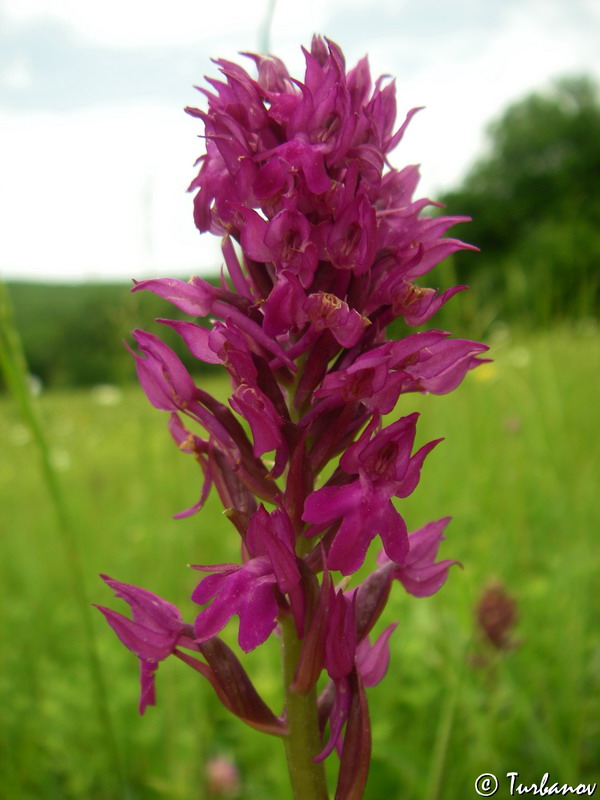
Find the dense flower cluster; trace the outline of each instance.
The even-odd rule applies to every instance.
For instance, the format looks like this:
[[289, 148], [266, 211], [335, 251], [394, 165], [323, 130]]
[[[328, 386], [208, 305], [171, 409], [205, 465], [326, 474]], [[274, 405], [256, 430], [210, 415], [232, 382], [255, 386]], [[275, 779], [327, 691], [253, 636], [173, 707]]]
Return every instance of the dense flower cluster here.
[[[409, 496], [419, 482], [422, 465], [437, 440], [414, 450], [417, 413], [386, 422], [401, 395], [410, 392], [447, 393], [481, 360], [484, 345], [451, 337], [443, 330], [408, 331], [427, 322], [462, 286], [439, 292], [415, 283], [446, 256], [469, 245], [443, 235], [462, 218], [421, 215], [430, 201], [412, 199], [418, 180], [417, 166], [394, 170], [387, 161], [416, 108], [395, 131], [395, 86], [380, 79], [372, 86], [366, 58], [346, 74], [343, 54], [336, 44], [316, 37], [306, 57], [305, 81], [292, 79], [279, 59], [254, 55], [257, 80], [233, 62], [217, 61], [224, 80], [209, 79], [207, 110], [187, 109], [204, 123], [207, 149], [193, 184], [195, 225], [221, 237], [226, 271], [217, 287], [195, 276], [188, 282], [171, 279], [141, 280], [133, 289], [153, 291], [193, 318], [211, 317], [209, 328], [192, 321], [160, 320], [174, 329], [201, 362], [224, 365], [232, 381], [228, 408], [197, 385], [175, 353], [155, 335], [135, 330], [138, 377], [152, 405], [170, 413], [169, 429], [179, 448], [195, 457], [204, 475], [201, 498], [185, 515], [199, 510], [213, 485], [242, 541], [242, 563], [196, 566], [204, 576], [191, 596], [201, 609], [192, 625], [183, 623], [177, 609], [147, 591], [105, 579], [132, 607], [133, 621], [102, 608], [121, 640], [139, 657], [142, 667], [141, 710], [154, 701], [153, 676], [159, 662], [173, 653], [208, 677], [226, 706], [255, 727], [285, 736], [286, 720], [267, 709], [234, 655], [217, 636], [232, 616], [239, 616], [239, 646], [247, 652], [266, 640], [284, 617], [293, 619], [301, 645], [293, 689], [303, 694], [312, 691], [323, 668], [330, 679], [319, 700], [321, 724], [330, 726], [319, 760], [335, 749], [352, 752], [369, 737], [364, 688], [378, 683], [388, 667], [391, 625], [371, 644], [369, 635], [381, 615], [394, 580], [415, 596], [432, 595], [445, 581], [451, 561], [435, 561], [448, 517], [410, 532], [392, 499]], [[383, 546], [374, 572], [352, 589], [348, 579], [363, 566], [370, 543], [378, 536]], [[368, 755], [353, 765], [353, 787], [367, 779]], [[401, 317], [408, 333], [397, 341], [390, 338], [388, 327]], [[337, 588], [331, 574], [335, 570], [346, 577]], [[224, 674], [236, 675], [236, 691]], [[182, 652], [181, 647], [199, 653], [203, 659]]]

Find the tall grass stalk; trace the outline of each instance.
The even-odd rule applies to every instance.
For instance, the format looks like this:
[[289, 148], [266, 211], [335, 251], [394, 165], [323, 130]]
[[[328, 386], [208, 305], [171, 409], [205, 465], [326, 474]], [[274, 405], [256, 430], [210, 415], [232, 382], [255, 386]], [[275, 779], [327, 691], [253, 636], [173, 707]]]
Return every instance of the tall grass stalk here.
[[267, 0], [267, 9], [258, 34], [258, 48], [260, 53], [264, 55], [268, 55], [270, 48], [270, 32], [276, 4], [276, 0]]
[[449, 678], [445, 703], [439, 717], [429, 771], [429, 776], [427, 788], [425, 795], [425, 800], [441, 800], [443, 797], [444, 777], [452, 730], [455, 723], [457, 706], [459, 701], [466, 658], [466, 650], [462, 649], [457, 668]]
[[7, 386], [26, 425], [30, 430], [38, 455], [43, 481], [48, 491], [56, 516], [58, 538], [65, 557], [66, 569], [70, 579], [73, 599], [77, 607], [84, 636], [85, 648], [98, 720], [112, 764], [111, 776], [105, 776], [107, 784], [113, 783], [113, 788], [119, 788], [123, 797], [128, 796], [118, 747], [109, 711], [106, 684], [97, 650], [97, 646], [91, 618], [91, 605], [87, 594], [76, 535], [60, 480], [52, 461], [50, 448], [42, 420], [33, 398], [29, 382], [29, 374], [20, 336], [15, 324], [9, 293], [4, 283], [0, 279], [0, 367]]

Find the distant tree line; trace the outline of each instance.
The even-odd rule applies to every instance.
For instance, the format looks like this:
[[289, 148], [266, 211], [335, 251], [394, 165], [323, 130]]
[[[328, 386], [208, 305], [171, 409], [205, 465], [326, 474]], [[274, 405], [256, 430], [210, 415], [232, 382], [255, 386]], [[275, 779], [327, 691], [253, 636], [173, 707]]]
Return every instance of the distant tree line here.
[[202, 365], [191, 357], [173, 330], [154, 321], [156, 317], [183, 318], [176, 308], [150, 292], [130, 292], [130, 284], [99, 284], [63, 285], [13, 282], [8, 284], [16, 323], [21, 336], [30, 372], [46, 386], [59, 387], [76, 386], [91, 386], [105, 383], [122, 384], [132, 381], [135, 376], [134, 360], [124, 343], [134, 344], [129, 333], [137, 327], [159, 334], [175, 350], [190, 369], [197, 373], [199, 369], [215, 369], [209, 365]]
[[548, 325], [562, 318], [574, 319], [597, 315], [600, 304], [600, 97], [597, 84], [588, 77], [562, 78], [546, 92], [536, 92], [511, 105], [490, 127], [488, 153], [473, 165], [461, 187], [441, 198], [446, 207], [442, 213], [470, 215], [473, 221], [456, 227], [452, 233], [478, 246], [482, 253], [457, 252], [446, 269], [457, 282], [469, 284], [474, 291], [458, 297], [455, 304], [479, 329], [498, 319], [523, 325]]

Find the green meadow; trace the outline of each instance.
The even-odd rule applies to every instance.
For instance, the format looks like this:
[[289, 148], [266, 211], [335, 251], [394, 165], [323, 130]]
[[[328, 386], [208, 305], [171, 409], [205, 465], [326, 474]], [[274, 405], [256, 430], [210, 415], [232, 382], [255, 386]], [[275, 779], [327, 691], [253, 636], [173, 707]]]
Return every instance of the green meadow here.
[[[521, 783], [539, 782], [546, 771], [559, 784], [600, 781], [600, 539], [599, 478], [600, 331], [590, 322], [521, 335], [499, 326], [489, 338], [493, 362], [468, 375], [462, 386], [449, 396], [402, 396], [396, 415], [420, 410], [419, 443], [442, 436], [446, 439], [427, 459], [416, 493], [398, 504], [411, 529], [442, 516], [453, 516], [440, 556], [459, 560], [443, 589], [434, 597], [416, 600], [397, 585], [377, 630], [398, 619], [387, 678], [369, 692], [374, 754], [366, 796], [371, 800], [462, 800], [475, 797], [474, 780], [482, 773], [496, 773], [501, 787], [498, 797], [509, 797], [506, 772], [518, 772]], [[238, 557], [237, 533], [222, 514], [215, 496], [197, 516], [175, 521], [172, 515], [196, 502], [202, 479], [194, 460], [178, 451], [166, 431], [167, 415], [152, 408], [138, 387], [45, 391], [35, 400], [49, 447], [49, 463], [66, 503], [61, 523], [40, 466], [40, 452], [15, 403], [6, 394], [0, 398], [0, 477], [1, 531], [0, 796], [14, 800], [200, 800], [219, 796], [289, 798], [282, 743], [253, 731], [226, 713], [202, 678], [174, 658], [161, 665], [157, 678], [158, 705], [138, 716], [137, 659], [120, 644], [91, 602], [126, 610], [99, 578], [100, 573], [149, 588], [179, 605], [190, 621], [196, 610], [188, 598], [199, 577], [187, 564], [229, 561]], [[500, 584], [516, 605], [518, 617], [504, 649], [495, 648], [476, 624], [475, 610], [484, 590]], [[274, 638], [243, 659], [258, 688], [278, 711], [281, 705], [278, 641]], [[206, 766], [217, 757], [233, 761], [239, 773], [239, 791], [229, 795], [211, 793]], [[228, 386], [211, 376], [202, 387], [224, 396]], [[234, 644], [237, 625], [230, 624], [225, 637]]]

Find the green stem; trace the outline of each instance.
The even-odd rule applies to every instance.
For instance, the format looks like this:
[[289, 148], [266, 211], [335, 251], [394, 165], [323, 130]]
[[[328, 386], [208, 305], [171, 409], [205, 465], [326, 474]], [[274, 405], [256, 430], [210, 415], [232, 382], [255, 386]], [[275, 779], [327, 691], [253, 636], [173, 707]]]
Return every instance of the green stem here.
[[284, 674], [286, 715], [289, 732], [284, 741], [289, 775], [295, 800], [327, 800], [328, 795], [323, 763], [315, 763], [314, 758], [322, 748], [318, 723], [316, 686], [307, 696], [291, 690], [301, 646], [292, 617], [287, 617], [281, 620], [282, 640], [282, 655]]

